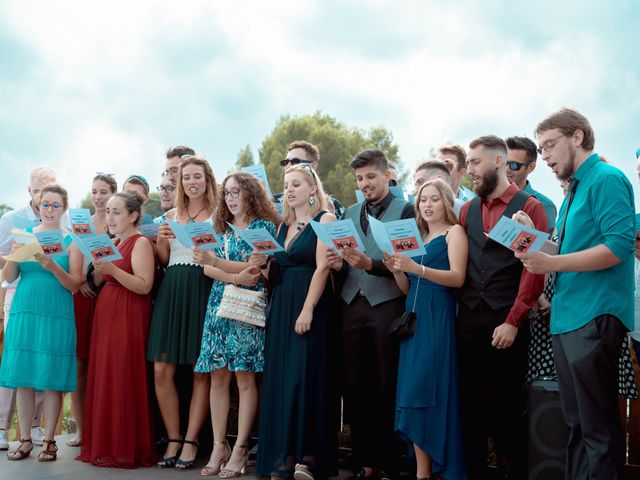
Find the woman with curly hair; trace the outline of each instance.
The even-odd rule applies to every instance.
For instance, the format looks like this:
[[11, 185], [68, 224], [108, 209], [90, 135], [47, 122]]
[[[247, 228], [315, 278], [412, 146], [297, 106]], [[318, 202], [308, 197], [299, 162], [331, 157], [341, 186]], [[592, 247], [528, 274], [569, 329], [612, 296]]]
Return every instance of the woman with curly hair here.
[[[235, 320], [221, 317], [216, 314], [221, 302], [225, 285], [230, 284], [241, 285], [255, 291], [264, 291], [264, 283], [258, 283], [260, 271], [256, 264], [262, 261], [263, 256], [250, 255], [252, 248], [243, 240], [234, 234], [229, 224], [241, 229], [253, 229], [266, 228], [273, 236], [280, 220], [263, 186], [255, 176], [248, 173], [239, 172], [231, 174], [224, 179], [222, 186], [223, 199], [217, 211], [214, 224], [215, 230], [224, 236], [224, 247], [217, 250], [217, 256], [210, 251], [196, 250], [193, 258], [204, 265], [204, 274], [214, 279], [208, 303], [200, 355], [194, 371], [211, 375], [210, 403], [214, 442], [214, 446], [209, 463], [200, 471], [203, 476], [219, 475], [222, 479], [240, 476], [244, 471], [248, 456], [248, 437], [256, 414], [258, 399], [255, 374], [264, 370], [265, 329]], [[230, 403], [229, 383], [235, 373], [239, 394], [238, 435], [232, 451], [225, 437]]]

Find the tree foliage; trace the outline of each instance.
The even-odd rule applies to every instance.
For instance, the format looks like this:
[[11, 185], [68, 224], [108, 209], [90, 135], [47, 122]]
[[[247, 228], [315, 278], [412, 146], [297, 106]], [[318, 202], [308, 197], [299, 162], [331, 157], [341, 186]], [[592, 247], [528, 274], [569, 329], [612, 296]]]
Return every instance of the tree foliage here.
[[1, 217], [6, 213], [14, 209], [11, 207], [5, 204], [0, 204], [0, 217]]
[[246, 145], [238, 154], [237, 159], [235, 165], [236, 169], [240, 170], [241, 169], [255, 164], [254, 156], [252, 151], [250, 145]]
[[349, 127], [328, 115], [317, 112], [311, 115], [297, 117], [283, 116], [278, 120], [274, 129], [263, 141], [259, 151], [259, 159], [265, 166], [271, 187], [274, 192], [281, 191], [283, 180], [283, 170], [279, 162], [286, 156], [288, 144], [297, 140], [306, 140], [319, 147], [320, 157], [318, 173], [323, 182], [325, 190], [339, 199], [347, 206], [356, 201], [354, 192], [357, 187], [354, 174], [349, 165], [353, 156], [360, 151], [369, 148], [378, 148], [385, 152], [388, 159], [401, 169], [398, 147], [394, 142], [392, 133], [382, 126], [376, 127], [366, 131], [353, 127]]
[[[145, 212], [154, 218], [159, 216], [164, 213], [161, 207], [160, 200], [158, 192], [150, 192], [149, 199], [148, 203], [145, 206]], [[83, 198], [80, 203], [79, 208], [85, 208], [89, 209], [92, 215], [95, 213], [95, 210], [91, 200], [91, 192], [88, 192]]]

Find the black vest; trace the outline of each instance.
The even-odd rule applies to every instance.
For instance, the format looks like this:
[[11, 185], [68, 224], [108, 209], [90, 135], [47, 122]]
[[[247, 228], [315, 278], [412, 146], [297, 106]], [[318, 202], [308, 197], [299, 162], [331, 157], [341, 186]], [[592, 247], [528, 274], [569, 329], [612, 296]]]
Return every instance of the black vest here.
[[[468, 252], [468, 263], [465, 283], [460, 291], [460, 299], [468, 308], [472, 309], [476, 307], [483, 301], [493, 310], [513, 305], [518, 293], [520, 278], [523, 267], [521, 261], [514, 257], [514, 252], [485, 236], [483, 229], [481, 199], [477, 197], [472, 200], [467, 214]], [[509, 218], [515, 213], [523, 208], [530, 195], [523, 191], [518, 191], [508, 204], [503, 214]]]

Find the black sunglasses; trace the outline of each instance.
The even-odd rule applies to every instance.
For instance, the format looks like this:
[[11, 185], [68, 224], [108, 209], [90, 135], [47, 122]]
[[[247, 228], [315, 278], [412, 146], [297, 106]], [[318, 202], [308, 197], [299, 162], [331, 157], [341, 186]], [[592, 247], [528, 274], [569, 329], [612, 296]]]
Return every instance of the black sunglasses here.
[[506, 164], [510, 170], [511, 169], [513, 171], [518, 171], [523, 167], [527, 166], [529, 164], [527, 163], [521, 163], [514, 161], [508, 161]]
[[302, 163], [304, 164], [308, 164], [313, 163], [296, 157], [295, 157], [288, 159], [286, 158], [280, 161], [280, 166], [285, 167], [289, 165], [297, 165]]

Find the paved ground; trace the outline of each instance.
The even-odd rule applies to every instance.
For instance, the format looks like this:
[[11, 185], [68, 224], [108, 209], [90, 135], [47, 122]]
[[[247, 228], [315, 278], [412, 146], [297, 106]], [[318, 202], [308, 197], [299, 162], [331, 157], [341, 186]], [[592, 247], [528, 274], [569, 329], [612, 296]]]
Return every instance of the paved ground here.
[[[188, 471], [175, 471], [175, 469], [141, 468], [133, 470], [110, 468], [99, 468], [86, 463], [74, 460], [80, 449], [66, 446], [66, 441], [73, 435], [63, 435], [55, 438], [59, 447], [58, 460], [54, 462], [42, 463], [37, 461], [37, 452], [42, 448], [36, 446], [29, 457], [20, 461], [8, 461], [5, 451], [0, 452], [0, 480], [40, 480], [51, 479], [78, 480], [93, 479], [100, 480], [123, 479], [141, 479], [145, 478], [166, 479], [202, 478], [199, 471], [206, 463], [206, 459], [200, 459], [195, 468]], [[247, 474], [243, 478], [249, 480], [254, 480], [255, 467], [249, 466]], [[12, 442], [10, 449], [17, 448], [17, 442]]]

